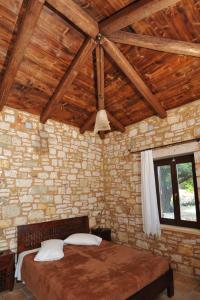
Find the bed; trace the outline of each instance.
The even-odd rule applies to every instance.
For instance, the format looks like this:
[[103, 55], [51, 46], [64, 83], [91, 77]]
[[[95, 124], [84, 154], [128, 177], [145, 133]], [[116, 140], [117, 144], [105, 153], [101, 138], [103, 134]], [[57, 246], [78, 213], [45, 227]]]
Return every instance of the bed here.
[[[166, 258], [155, 256], [145, 251], [139, 251], [127, 246], [120, 245], [107, 241], [103, 241], [99, 247], [91, 246], [64, 246], [65, 257], [59, 261], [38, 263], [33, 260], [35, 253], [30, 253], [24, 257], [22, 267], [22, 279], [38, 300], [87, 300], [123, 300], [127, 299], [142, 300], [153, 300], [161, 292], [166, 289], [169, 297], [172, 297], [174, 293], [173, 280], [173, 273]], [[76, 233], [89, 233], [89, 224], [87, 216], [19, 226], [17, 230], [18, 236], [18, 254], [31, 249], [39, 248], [41, 241], [49, 239], [64, 239], [71, 234]]]

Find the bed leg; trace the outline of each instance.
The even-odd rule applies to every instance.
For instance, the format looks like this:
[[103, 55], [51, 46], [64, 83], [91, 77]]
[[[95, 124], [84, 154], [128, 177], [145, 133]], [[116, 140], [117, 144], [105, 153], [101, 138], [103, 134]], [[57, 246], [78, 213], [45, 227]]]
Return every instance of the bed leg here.
[[174, 284], [173, 275], [173, 271], [170, 267], [168, 274], [168, 280], [167, 295], [169, 297], [173, 297], [174, 295]]

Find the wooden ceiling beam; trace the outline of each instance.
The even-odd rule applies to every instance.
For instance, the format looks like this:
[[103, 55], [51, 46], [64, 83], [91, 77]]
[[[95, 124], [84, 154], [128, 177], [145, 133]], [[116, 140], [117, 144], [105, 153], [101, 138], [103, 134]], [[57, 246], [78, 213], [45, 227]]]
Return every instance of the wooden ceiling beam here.
[[44, 109], [40, 117], [40, 120], [43, 124], [47, 121], [54, 106], [60, 102], [64, 96], [67, 90], [71, 85], [81, 69], [88, 58], [92, 53], [97, 44], [92, 38], [87, 38], [79, 50], [68, 69], [64, 75], [56, 88], [54, 93]]
[[178, 41], [170, 39], [151, 36], [138, 34], [127, 32], [121, 31], [119, 31], [107, 36], [111, 41], [124, 44], [131, 45], [139, 47], [146, 48], [154, 50], [159, 51], [176, 54], [183, 55], [198, 57], [200, 57], [200, 44], [191, 43], [191, 42]]
[[99, 29], [98, 24], [91, 16], [72, 0], [47, 0], [48, 3], [58, 11], [61, 13], [74, 24], [82, 31], [89, 36], [93, 38], [95, 38], [99, 32]]
[[[100, 44], [98, 44], [96, 48], [96, 62], [97, 80], [97, 92], [98, 108], [99, 110], [104, 109], [105, 105], [104, 92], [104, 50]], [[98, 133], [101, 139], [105, 139], [105, 133], [102, 131], [98, 132]]]
[[151, 16], [155, 13], [174, 5], [178, 2], [180, 2], [180, 0], [155, 0], [151, 1], [147, 0], [143, 0], [143, 1], [134, 2], [121, 10], [110, 17], [104, 20], [99, 24], [100, 32], [105, 35], [107, 35], [117, 31], [130, 25], [141, 20]]
[[159, 116], [163, 118], [166, 117], [166, 112], [159, 102], [156, 96], [152, 94], [152, 93], [148, 87], [139, 75], [131, 65], [123, 54], [113, 42], [104, 37], [101, 42], [105, 50], [122, 71], [129, 79], [135, 86], [137, 90], [141, 93], [146, 101]]
[[83, 134], [86, 130], [90, 129], [93, 124], [95, 123], [96, 117], [97, 112], [95, 112], [97, 111], [93, 112], [86, 122], [84, 124], [80, 129], [80, 133]]
[[[96, 55], [97, 73], [97, 80], [98, 98], [98, 110], [103, 109], [105, 108], [104, 97], [104, 50], [101, 45], [98, 45], [96, 48]], [[114, 127], [121, 132], [123, 132], [125, 131], [125, 127], [110, 113], [106, 110], [107, 115], [109, 120]], [[101, 138], [103, 138], [103, 132], [99, 132]]]
[[98, 133], [101, 139], [104, 140], [105, 138], [105, 132], [101, 131]]
[[124, 131], [125, 133], [125, 128], [121, 123], [121, 122], [116, 119], [110, 112], [106, 110], [108, 118], [111, 123], [115, 128], [116, 129], [123, 133]]
[[16, 75], [24, 56], [24, 53], [28, 45], [36, 25], [43, 7], [45, 0], [28, 0], [25, 11], [19, 26], [16, 39], [7, 64], [6, 68], [0, 87], [0, 112], [6, 103]]
[[97, 91], [98, 107], [99, 111], [101, 109], [104, 109], [105, 104], [104, 101], [104, 50], [101, 45], [98, 45], [96, 48], [96, 61], [97, 79]]

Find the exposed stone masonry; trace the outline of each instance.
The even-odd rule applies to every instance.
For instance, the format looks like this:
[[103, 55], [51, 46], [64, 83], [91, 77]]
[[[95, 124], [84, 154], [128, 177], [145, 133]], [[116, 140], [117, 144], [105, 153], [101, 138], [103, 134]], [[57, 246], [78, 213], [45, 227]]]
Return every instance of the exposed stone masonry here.
[[103, 202], [103, 183], [102, 142], [97, 135], [96, 138], [92, 133], [80, 134], [77, 128], [52, 121], [48, 121], [45, 125], [41, 124], [38, 117], [33, 115], [8, 108], [6, 108], [0, 115], [0, 250], [8, 248], [16, 250], [16, 226], [18, 225], [89, 214], [91, 224], [95, 224], [95, 217], [102, 208]]
[[[122, 134], [117, 132], [110, 133], [103, 142], [91, 133], [80, 134], [77, 128], [52, 121], [48, 121], [46, 125], [40, 124], [38, 117], [30, 114], [7, 108], [0, 115], [0, 250], [8, 248], [16, 250], [16, 225], [89, 214], [91, 225], [95, 224], [97, 215], [102, 212], [102, 225], [111, 226], [113, 239], [118, 242], [149, 250], [157, 254], [170, 257], [176, 270], [191, 275], [200, 276], [200, 231], [183, 232], [177, 229], [173, 230], [168, 228], [162, 229], [162, 235], [160, 239], [147, 238], [142, 231], [141, 197], [140, 188], [140, 154], [133, 155], [129, 153], [130, 147], [137, 150], [192, 138], [200, 135], [200, 100], [170, 111], [166, 119], [161, 119], [155, 116], [131, 126], [126, 129], [126, 133]], [[196, 172], [199, 188], [200, 186], [200, 151], [196, 145], [195, 152]]]
[[[173, 267], [177, 270], [186, 274], [200, 276], [200, 230], [183, 232], [177, 229], [174, 231], [168, 228], [163, 229], [161, 238], [156, 240], [146, 237], [142, 230], [141, 189], [141, 177], [140, 154], [130, 154], [128, 149], [138, 150], [189, 139], [200, 136], [200, 100], [187, 105], [168, 111], [168, 118], [162, 119], [155, 116], [131, 126], [128, 127], [125, 134], [114, 132], [108, 135], [105, 141], [103, 150], [104, 156], [104, 171], [105, 199], [104, 220], [107, 226], [111, 226], [114, 239], [119, 242], [150, 250], [157, 254], [170, 257], [173, 263]], [[196, 171], [198, 183], [198, 188], [200, 188], [200, 158], [199, 151], [195, 152], [196, 167]]]

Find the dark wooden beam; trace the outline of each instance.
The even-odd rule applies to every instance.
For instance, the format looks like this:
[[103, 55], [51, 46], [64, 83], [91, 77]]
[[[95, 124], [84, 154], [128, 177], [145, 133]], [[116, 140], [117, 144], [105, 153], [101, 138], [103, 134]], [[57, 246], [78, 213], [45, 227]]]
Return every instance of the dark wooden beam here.
[[104, 140], [105, 138], [105, 132], [101, 131], [98, 133], [101, 139]]
[[150, 1], [148, 0], [144, 0], [142, 1], [134, 2], [105, 20], [101, 22], [100, 21], [99, 29], [100, 27], [100, 32], [106, 35], [110, 34], [121, 29], [141, 20], [153, 15], [155, 13], [169, 7], [174, 5], [178, 2], [180, 2], [180, 0], [154, 0]]
[[6, 103], [16, 75], [20, 65], [23, 59], [25, 50], [28, 45], [36, 25], [42, 9], [45, 1], [43, 0], [28, 0], [24, 14], [20, 23], [16, 38], [15, 43], [10, 55], [2, 81], [0, 87], [0, 109], [1, 111]]
[[41, 115], [40, 120], [42, 123], [45, 123], [49, 117], [52, 110], [55, 105], [59, 103], [62, 99], [67, 90], [71, 85], [78, 74], [80, 70], [83, 66], [87, 59], [92, 53], [92, 52], [96, 46], [96, 42], [92, 38], [88, 38], [83, 44], [82, 46], [73, 60], [70, 66], [62, 78], [57, 87], [54, 93], [44, 109]]
[[95, 113], [94, 111], [85, 123], [80, 129], [80, 133], [83, 134], [86, 130], [90, 129], [95, 122], [96, 118], [96, 112], [97, 114], [96, 110]]
[[[104, 109], [105, 105], [104, 92], [104, 50], [99, 43], [96, 48], [96, 62], [97, 80], [97, 90], [98, 108], [99, 110]], [[101, 131], [98, 133], [101, 139], [105, 139], [105, 133], [102, 131]]]
[[92, 38], [95, 38], [99, 32], [99, 29], [98, 24], [91, 16], [72, 0], [47, 0], [48, 3], [57, 10], [65, 16], [82, 31]]
[[116, 119], [110, 112], [106, 110], [107, 114], [109, 120], [115, 128], [116, 129], [123, 133], [124, 131], [125, 133], [125, 128], [121, 123], [121, 122]]
[[104, 50], [101, 45], [98, 45], [96, 48], [96, 61], [97, 79], [97, 90], [98, 96], [97, 94], [98, 102], [98, 106], [99, 110], [102, 109], [104, 109]]
[[[96, 55], [97, 73], [97, 79], [98, 97], [98, 106], [99, 110], [105, 108], [104, 97], [104, 50], [101, 45], [98, 45], [96, 49]], [[109, 120], [114, 127], [118, 130], [122, 132], [126, 131], [125, 130], [124, 126], [113, 116], [106, 110], [108, 117]], [[101, 138], [103, 138], [103, 132], [99, 132]]]
[[197, 57], [200, 57], [200, 44], [188, 42], [172, 40], [172, 39], [163, 38], [157, 37], [138, 34], [128, 32], [120, 31], [107, 36], [109, 39], [114, 42], [131, 45], [139, 47], [146, 48], [150, 49], [164, 52], [177, 54], [181, 55], [185, 55]]
[[122, 71], [129, 79], [143, 96], [146, 101], [161, 118], [166, 117], [166, 112], [161, 105], [158, 100], [156, 96], [152, 94], [152, 93], [148, 87], [139, 75], [131, 65], [123, 54], [118, 48], [115, 44], [106, 38], [103, 38], [102, 43], [103, 46], [105, 50]]

